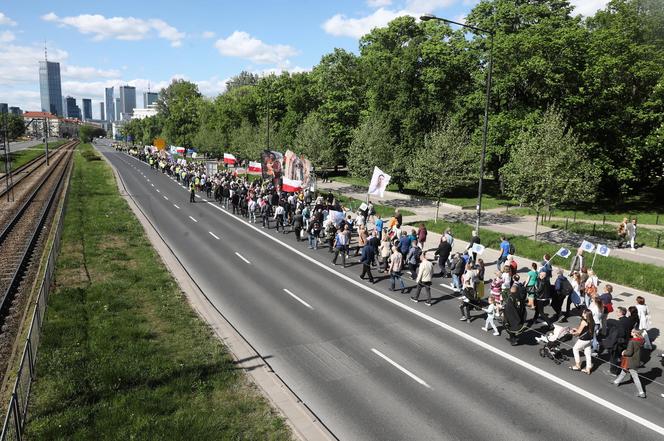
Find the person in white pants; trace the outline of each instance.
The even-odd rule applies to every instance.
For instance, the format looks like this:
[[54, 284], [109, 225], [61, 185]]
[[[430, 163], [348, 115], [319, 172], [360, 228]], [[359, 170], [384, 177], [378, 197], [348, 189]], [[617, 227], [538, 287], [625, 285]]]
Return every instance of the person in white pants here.
[[487, 313], [487, 317], [485, 322], [485, 326], [481, 329], [484, 331], [487, 332], [490, 325], [493, 330], [493, 335], [498, 337], [499, 333], [494, 322], [495, 315], [497, 311], [497, 307], [495, 304], [495, 300], [493, 296], [488, 298], [489, 304], [487, 308], [482, 309]]
[[[575, 361], [575, 365], [570, 367], [571, 370], [583, 372], [590, 375], [592, 368], [592, 362], [591, 343], [593, 338], [594, 328], [594, 323], [592, 314], [589, 310], [585, 310], [582, 314], [579, 326], [571, 331], [572, 335], [576, 335], [578, 338], [573, 347], [573, 353]], [[585, 369], [581, 369], [581, 363], [580, 352], [583, 351], [585, 356], [586, 365]]]

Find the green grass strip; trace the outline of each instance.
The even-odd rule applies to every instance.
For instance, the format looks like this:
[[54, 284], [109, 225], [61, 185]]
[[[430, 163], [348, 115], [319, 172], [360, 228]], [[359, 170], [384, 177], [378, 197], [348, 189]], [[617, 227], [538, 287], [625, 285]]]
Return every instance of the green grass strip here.
[[[600, 279], [604, 279], [625, 286], [664, 296], [664, 268], [655, 265], [633, 262], [614, 257], [608, 257], [596, 256], [594, 268]], [[563, 245], [533, 240], [523, 236], [508, 236], [509, 241], [515, 245], [517, 255], [539, 262], [546, 253], [554, 255], [562, 245], [574, 251], [579, 245]], [[436, 223], [432, 220], [424, 222], [427, 230], [441, 234], [447, 227], [451, 228], [454, 236], [466, 241], [470, 239], [473, 226], [460, 222], [452, 222], [440, 220]], [[482, 244], [494, 250], [499, 248], [501, 233], [494, 232], [483, 228], [480, 233]], [[568, 269], [571, 261], [556, 257], [552, 264]]]
[[[356, 211], [361, 204], [366, 202], [366, 200], [362, 200], [350, 197], [340, 194], [335, 194], [336, 199], [344, 206], [352, 211]], [[374, 203], [374, 207], [376, 214], [380, 215], [384, 219], [388, 219], [394, 215], [395, 211], [395, 207], [387, 205], [378, 204]], [[409, 216], [417, 214], [410, 210], [400, 208], [400, 211], [403, 216]]]
[[[41, 155], [45, 152], [45, 147], [43, 143], [29, 148], [11, 153], [11, 169], [14, 170], [20, 167], [35, 158]], [[66, 141], [58, 141], [49, 143], [49, 152], [54, 149], [62, 145]], [[0, 173], [4, 173], [5, 171], [4, 153], [0, 158]]]
[[27, 434], [28, 439], [163, 440], [281, 440], [292, 439], [288, 427], [238, 369], [224, 347], [193, 311], [147, 239], [141, 226], [117, 190], [111, 170], [104, 161], [96, 160], [90, 145], [82, 145], [76, 157], [65, 221], [61, 255], [57, 263], [55, 292], [51, 296], [38, 357], [37, 378], [32, 393]]
[[[546, 221], [543, 225], [558, 229], [562, 229], [579, 234], [588, 235], [602, 239], [614, 240], [618, 240], [617, 230], [617, 226], [613, 224], [609, 224], [581, 222], [574, 223], [570, 222], [566, 223], [563, 221]], [[639, 226], [637, 230], [637, 236], [636, 243], [655, 248], [664, 248], [664, 230], [657, 230], [645, 228]]]

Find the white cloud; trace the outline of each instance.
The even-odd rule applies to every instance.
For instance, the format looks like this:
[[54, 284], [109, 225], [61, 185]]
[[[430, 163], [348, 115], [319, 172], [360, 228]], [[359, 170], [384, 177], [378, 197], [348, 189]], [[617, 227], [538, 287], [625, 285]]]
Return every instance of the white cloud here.
[[571, 4], [575, 7], [573, 14], [579, 14], [587, 17], [589, 16], [593, 16], [595, 13], [597, 11], [604, 8], [608, 2], [608, 0], [571, 0]]
[[71, 79], [80, 79], [84, 80], [102, 78], [118, 78], [121, 76], [120, 71], [115, 69], [105, 70], [92, 67], [82, 66], [78, 66], [65, 64], [61, 66], [62, 74], [62, 78]]
[[423, 13], [431, 13], [439, 9], [445, 8], [455, 3], [455, 0], [408, 0], [406, 3], [406, 9], [416, 11], [420, 11]]
[[[43, 60], [44, 56], [44, 51], [43, 46], [38, 45], [30, 46], [23, 46], [12, 44], [4, 44], [0, 46], [0, 73], [0, 85], [8, 85], [22, 83], [38, 83], [38, 61]], [[68, 57], [68, 52], [52, 47], [49, 50], [49, 59], [56, 61], [65, 61]]]
[[108, 39], [127, 40], [132, 41], [145, 39], [155, 33], [161, 38], [170, 41], [172, 47], [180, 47], [185, 34], [179, 31], [161, 19], [150, 19], [146, 20], [132, 17], [108, 17], [98, 14], [83, 14], [76, 16], [58, 17], [55, 13], [51, 12], [40, 17], [45, 21], [58, 23], [61, 27], [69, 26], [73, 27], [83, 34], [92, 35], [94, 41], [100, 41]]
[[392, 0], [366, 0], [367, 5], [374, 8], [388, 6], [392, 3]]
[[5, 31], [0, 33], [0, 43], [7, 43], [15, 40], [15, 38], [16, 38], [14, 33], [10, 31]]
[[355, 38], [359, 38], [377, 27], [381, 27], [385, 26], [394, 19], [400, 16], [408, 15], [419, 18], [420, 14], [407, 10], [394, 11], [384, 8], [379, 8], [369, 15], [361, 18], [349, 18], [342, 14], [337, 14], [332, 17], [323, 23], [322, 28], [329, 34], [336, 36], [346, 36]]
[[216, 36], [215, 32], [211, 31], [205, 31], [200, 35], [205, 39], [210, 39], [215, 37]]
[[0, 12], [0, 25], [4, 25], [15, 26], [17, 23], [4, 14], [5, 13]]
[[215, 42], [215, 46], [222, 55], [237, 57], [247, 59], [258, 64], [269, 64], [273, 63], [282, 66], [288, 66], [290, 62], [289, 58], [298, 54], [297, 50], [291, 46], [278, 44], [274, 45], [267, 44], [243, 31], [235, 31], [228, 37], [224, 39], [219, 39]]

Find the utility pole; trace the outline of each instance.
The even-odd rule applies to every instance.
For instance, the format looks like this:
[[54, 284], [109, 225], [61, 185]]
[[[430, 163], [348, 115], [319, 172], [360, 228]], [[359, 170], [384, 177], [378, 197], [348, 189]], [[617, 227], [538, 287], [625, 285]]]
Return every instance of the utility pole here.
[[49, 166], [49, 154], [48, 147], [49, 127], [49, 123], [47, 115], [44, 119], [45, 129], [45, 153], [46, 165]]
[[[10, 202], [10, 194], [12, 203], [14, 199], [13, 188], [13, 182], [11, 166], [11, 157], [10, 146], [8, 138], [8, 123], [7, 119], [8, 115], [8, 112], [3, 112], [3, 148], [5, 152], [5, 169], [6, 187], [7, 201]], [[10, 191], [11, 186], [12, 190]]]

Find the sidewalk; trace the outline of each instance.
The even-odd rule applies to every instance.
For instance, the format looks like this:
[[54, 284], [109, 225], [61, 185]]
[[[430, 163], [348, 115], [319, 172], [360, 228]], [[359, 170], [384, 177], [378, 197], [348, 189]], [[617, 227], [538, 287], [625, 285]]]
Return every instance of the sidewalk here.
[[[483, 212], [481, 226], [490, 230], [512, 236], [519, 235], [533, 238], [535, 231], [535, 220], [533, 216], [520, 216], [494, 209]], [[436, 202], [422, 198], [417, 198], [394, 192], [385, 192], [385, 196], [381, 198], [373, 197], [374, 203], [406, 208], [417, 214], [413, 216], [404, 216], [404, 224], [410, 224], [426, 220], [433, 220], [436, 216]], [[644, 263], [664, 267], [664, 250], [650, 247], [641, 247], [636, 251], [617, 248], [617, 242], [603, 239], [594, 239], [593, 242], [606, 244], [611, 248], [611, 256], [639, 263]], [[585, 239], [593, 239], [588, 236], [583, 236], [572, 232], [538, 225], [538, 240], [554, 243], [580, 243]], [[463, 210], [461, 207], [441, 202], [437, 216], [474, 225], [476, 217], [474, 210]], [[346, 183], [332, 182], [317, 185], [321, 191], [334, 191], [361, 200], [366, 200], [366, 192]]]
[[[664, 329], [664, 297], [653, 294], [600, 279], [604, 283], [610, 283], [614, 287], [613, 295], [616, 306], [628, 307], [636, 304], [636, 296], [644, 296], [650, 311], [653, 332], [652, 337], [658, 336], [660, 331]], [[425, 199], [419, 199], [393, 192], [386, 192], [384, 198], [372, 198], [375, 203], [407, 208], [417, 214], [413, 216], [404, 216], [404, 224], [417, 230], [416, 222], [434, 219], [436, 212], [436, 203]], [[530, 222], [522, 217], [501, 215], [487, 211], [483, 217], [483, 227], [510, 235], [534, 236], [534, 219]], [[613, 255], [619, 255], [618, 251], [622, 252], [620, 257], [631, 261], [650, 263], [664, 267], [664, 251], [650, 248], [648, 252], [654, 254], [650, 257], [645, 254], [646, 246], [634, 253], [629, 250], [612, 250]], [[449, 220], [453, 219], [472, 224], [475, 218], [475, 211], [461, 210], [461, 208], [441, 203], [439, 210], [439, 217], [445, 216]], [[358, 191], [349, 185], [336, 182], [319, 184], [319, 190], [338, 192], [348, 196], [362, 200], [366, 198], [366, 194]], [[485, 280], [492, 278], [496, 269], [495, 264], [499, 255], [497, 250], [487, 248], [481, 256], [486, 266]], [[424, 249], [428, 258], [433, 260], [433, 254], [441, 238], [440, 234], [429, 232]], [[555, 233], [559, 230], [538, 226], [538, 239], [555, 241]], [[519, 266], [519, 272], [527, 272], [533, 260], [516, 255], [515, 259]], [[558, 257], [553, 259], [554, 273], [560, 267], [568, 273], [569, 261]], [[464, 251], [469, 243], [455, 238], [452, 252]], [[448, 284], [450, 279], [434, 279], [438, 283]], [[547, 313], [552, 313], [549, 306]], [[539, 232], [544, 233], [539, 238]], [[615, 312], [610, 315], [615, 318]]]

